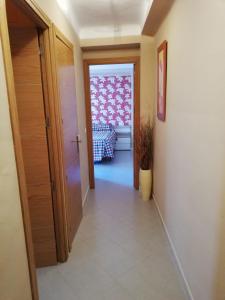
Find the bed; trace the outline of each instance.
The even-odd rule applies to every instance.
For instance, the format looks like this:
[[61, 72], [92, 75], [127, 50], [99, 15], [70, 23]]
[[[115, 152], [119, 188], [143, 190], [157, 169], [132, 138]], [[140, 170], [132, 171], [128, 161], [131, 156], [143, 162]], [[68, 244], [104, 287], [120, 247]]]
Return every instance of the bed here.
[[114, 151], [116, 143], [116, 133], [112, 125], [102, 124], [94, 124], [92, 125], [93, 145], [93, 150], [94, 162], [98, 162], [102, 161], [103, 158], [113, 158], [114, 156]]

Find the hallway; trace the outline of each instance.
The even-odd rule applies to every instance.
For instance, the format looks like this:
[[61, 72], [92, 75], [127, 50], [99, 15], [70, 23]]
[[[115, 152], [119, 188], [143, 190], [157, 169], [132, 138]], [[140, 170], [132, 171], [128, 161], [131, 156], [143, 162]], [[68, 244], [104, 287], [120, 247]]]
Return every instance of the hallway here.
[[96, 190], [91, 191], [84, 212], [84, 216], [73, 246], [73, 250], [67, 263], [56, 266], [38, 270], [38, 275], [41, 300], [104, 300], [182, 300], [186, 299], [180, 281], [179, 275], [173, 262], [170, 248], [153, 201], [145, 203], [139, 197], [139, 193], [130, 187], [117, 184], [101, 179], [96, 179]]
[[[225, 238], [225, 83], [225, 40], [221, 38], [224, 34], [225, 22], [225, 0], [180, 1], [176, 0], [100, 0], [0, 0], [0, 146], [1, 150], [0, 161], [0, 300], [225, 300]], [[150, 169], [153, 175], [145, 181], [152, 186], [154, 200], [144, 202], [133, 184], [138, 188], [137, 172]], [[102, 147], [99, 160], [95, 158], [94, 135], [103, 143], [107, 142], [108, 152]], [[135, 154], [135, 175], [133, 171], [131, 148]], [[96, 162], [107, 157], [114, 159], [93, 165], [92, 161]], [[105, 67], [117, 64], [118, 73]], [[117, 135], [116, 144], [114, 134], [110, 144], [108, 140], [114, 129]], [[141, 133], [153, 126], [144, 139]], [[124, 65], [132, 65], [128, 73]], [[113, 148], [117, 151], [113, 158]], [[68, 262], [62, 263], [68, 257]]]

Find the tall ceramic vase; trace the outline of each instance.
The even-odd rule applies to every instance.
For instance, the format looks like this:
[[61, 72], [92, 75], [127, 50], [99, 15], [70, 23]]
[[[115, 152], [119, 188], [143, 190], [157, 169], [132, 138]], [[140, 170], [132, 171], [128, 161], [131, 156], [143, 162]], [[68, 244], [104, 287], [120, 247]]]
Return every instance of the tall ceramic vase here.
[[148, 201], [150, 198], [151, 191], [152, 187], [152, 171], [150, 170], [144, 170], [140, 169], [140, 174], [139, 178], [140, 182], [140, 190], [142, 198], [144, 201]]

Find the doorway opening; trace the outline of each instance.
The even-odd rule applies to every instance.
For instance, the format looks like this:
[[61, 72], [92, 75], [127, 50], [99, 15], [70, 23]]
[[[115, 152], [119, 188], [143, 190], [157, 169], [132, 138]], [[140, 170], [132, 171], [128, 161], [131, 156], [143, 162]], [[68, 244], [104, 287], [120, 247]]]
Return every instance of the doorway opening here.
[[134, 186], [137, 190], [139, 186], [138, 165], [138, 154], [136, 150], [135, 142], [139, 133], [140, 115], [139, 92], [139, 57], [133, 58], [123, 58], [84, 60], [85, 89], [86, 95], [87, 130], [88, 146], [90, 187], [95, 188], [95, 179], [99, 179], [102, 181], [108, 181], [118, 184], [128, 186]]
[[93, 154], [95, 179], [98, 179], [128, 186], [133, 186], [133, 160], [132, 156], [133, 150], [133, 126], [134, 82], [134, 64], [106, 64], [104, 65], [89, 65], [90, 83], [90, 91], [91, 111], [93, 146]]

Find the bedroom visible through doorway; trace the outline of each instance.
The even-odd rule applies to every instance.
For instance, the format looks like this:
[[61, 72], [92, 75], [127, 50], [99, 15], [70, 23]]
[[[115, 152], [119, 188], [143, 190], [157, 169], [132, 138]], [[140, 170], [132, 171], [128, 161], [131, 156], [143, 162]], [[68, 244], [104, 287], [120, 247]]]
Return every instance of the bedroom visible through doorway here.
[[108, 181], [122, 185], [133, 186], [133, 165], [134, 113], [134, 64], [130, 63], [124, 64], [113, 64], [91, 65], [89, 67], [90, 99], [92, 132], [92, 146], [95, 180]]

